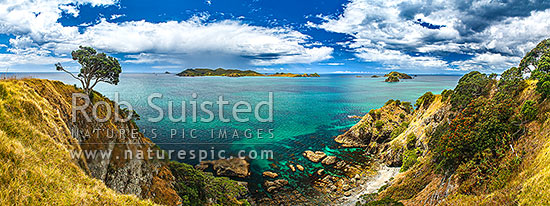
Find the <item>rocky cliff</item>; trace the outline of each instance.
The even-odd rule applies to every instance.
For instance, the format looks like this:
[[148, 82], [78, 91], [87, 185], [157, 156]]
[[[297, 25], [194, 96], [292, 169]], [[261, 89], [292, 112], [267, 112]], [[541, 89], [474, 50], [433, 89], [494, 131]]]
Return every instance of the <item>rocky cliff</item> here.
[[[121, 205], [126, 204], [152, 204], [152, 202], [140, 200], [135, 196], [144, 197], [150, 192], [152, 196], [155, 191], [144, 191], [141, 186], [151, 185], [157, 169], [153, 163], [135, 163], [123, 162], [115, 167], [115, 162], [103, 161], [103, 165], [87, 160], [84, 155], [79, 153], [83, 151], [81, 141], [71, 135], [71, 128], [75, 126], [68, 123], [70, 116], [70, 96], [65, 95], [72, 91], [78, 91], [74, 87], [51, 81], [28, 79], [30, 80], [0, 80], [0, 99], [1, 103], [0, 112], [1, 160], [2, 197], [0, 201], [4, 204], [113, 204]], [[121, 171], [135, 170], [125, 174]], [[132, 194], [130, 196], [120, 194]]]
[[[85, 98], [89, 98], [91, 103], [106, 102], [102, 106], [98, 106], [97, 115], [101, 120], [92, 118], [88, 120], [85, 116], [93, 117], [92, 104], [83, 111], [77, 111], [76, 116], [72, 115], [73, 93], [83, 93], [80, 89], [55, 81], [34, 79], [14, 80], [0, 80], [0, 139], [1, 177], [0, 203], [53, 204], [151, 204], [155, 203], [167, 205], [200, 204], [241, 204], [236, 198], [246, 193], [245, 188], [228, 179], [219, 178], [197, 170], [188, 165], [172, 162], [162, 157], [163, 152], [140, 132], [134, 121], [117, 121], [115, 115], [123, 119], [129, 115], [130, 111], [122, 109], [112, 101], [95, 92], [84, 98], [76, 98], [75, 105], [85, 105]], [[204, 186], [204, 182], [209, 182], [209, 187]], [[197, 180], [197, 184], [190, 183]]]

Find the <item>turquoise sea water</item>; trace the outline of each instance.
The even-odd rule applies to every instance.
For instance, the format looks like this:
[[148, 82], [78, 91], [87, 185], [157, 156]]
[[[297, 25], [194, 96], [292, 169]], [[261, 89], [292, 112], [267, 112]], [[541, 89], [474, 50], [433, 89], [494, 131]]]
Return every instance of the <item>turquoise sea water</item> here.
[[[224, 77], [178, 77], [172, 74], [123, 74], [118, 85], [99, 84], [95, 89], [113, 100], [117, 91], [121, 100], [128, 101], [142, 118], [137, 123], [145, 134], [164, 150], [183, 150], [188, 153], [192, 150], [203, 149], [209, 151], [208, 158], [212, 157], [211, 152], [225, 151], [224, 156], [236, 155], [243, 149], [247, 155], [252, 150], [259, 156], [263, 150], [273, 152], [273, 159], [259, 159], [251, 160], [253, 175], [248, 181], [254, 184], [261, 184], [261, 171], [270, 170], [288, 176], [295, 176], [299, 174], [290, 173], [285, 165], [289, 162], [306, 166], [305, 176], [323, 166], [319, 164], [313, 164], [302, 157], [301, 153], [305, 150], [321, 150], [331, 154], [340, 151], [332, 139], [360, 120], [350, 119], [350, 115], [362, 116], [372, 109], [379, 108], [390, 98], [413, 102], [428, 90], [438, 94], [445, 89], [453, 89], [456, 85], [460, 76], [418, 76], [411, 80], [404, 80], [398, 83], [386, 83], [383, 78], [372, 78], [368, 76], [344, 75], [323, 75], [319, 78], [249, 77], [234, 78]], [[212, 109], [216, 118], [211, 122], [192, 122], [190, 101], [196, 101], [200, 104], [205, 101], [215, 102], [221, 96], [231, 104], [224, 109], [224, 117], [231, 117], [232, 107], [238, 101], [248, 101], [253, 107], [260, 102], [268, 100], [269, 92], [273, 92], [273, 122], [262, 123], [254, 119], [254, 115], [240, 115], [251, 119], [247, 122], [237, 122], [232, 117], [228, 123], [220, 121], [216, 104]], [[151, 122], [146, 119], [158, 116], [158, 112], [147, 104], [147, 97], [153, 93], [162, 93], [163, 97], [152, 100], [167, 113], [169, 100], [174, 102], [174, 116], [179, 117], [181, 113], [181, 101], [187, 101], [188, 118], [186, 123], [170, 121], [167, 116], [159, 122]], [[64, 73], [26, 73], [17, 75], [21, 77], [33, 77], [60, 80], [68, 84], [79, 84]], [[177, 160], [195, 165], [199, 160], [186, 158]], [[228, 133], [228, 138], [217, 138], [220, 130]], [[195, 139], [189, 137], [191, 129], [196, 129]], [[261, 110], [261, 116], [266, 117], [267, 107]], [[199, 111], [199, 118], [209, 116]], [[254, 135], [250, 138], [245, 137], [245, 133]], [[238, 138], [231, 138], [236, 131]], [[196, 93], [197, 97], [193, 98], [192, 93]], [[259, 128], [262, 134], [258, 138]], [[211, 137], [213, 129], [215, 138]]]

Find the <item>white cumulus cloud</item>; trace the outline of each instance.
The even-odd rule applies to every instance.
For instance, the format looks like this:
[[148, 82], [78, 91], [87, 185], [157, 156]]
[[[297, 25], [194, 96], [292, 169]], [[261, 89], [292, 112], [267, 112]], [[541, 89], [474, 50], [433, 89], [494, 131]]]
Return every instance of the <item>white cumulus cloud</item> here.
[[[67, 54], [81, 45], [91, 46], [106, 52], [127, 54], [127, 63], [147, 63], [158, 62], [182, 64], [189, 63], [189, 59], [198, 59], [197, 55], [208, 56], [211, 60], [218, 57], [239, 59], [246, 62], [250, 65], [263, 65], [305, 63], [311, 63], [331, 58], [332, 48], [317, 45], [313, 46], [309, 44], [310, 37], [299, 32], [288, 28], [270, 28], [245, 24], [237, 20], [228, 20], [212, 22], [206, 22], [201, 16], [182, 21], [171, 21], [156, 23], [144, 21], [133, 21], [113, 23], [106, 19], [102, 19], [98, 22], [85, 28], [83, 32], [79, 31], [78, 27], [70, 26], [64, 26], [57, 21], [64, 13], [74, 16], [79, 16], [79, 5], [88, 4], [95, 6], [103, 6], [114, 5], [118, 2], [114, 0], [70, 0], [42, 1], [38, 2], [20, 0], [11, 2], [0, 1], [0, 33], [16, 35], [10, 42], [12, 55], [17, 55], [32, 48], [39, 55], [62, 56]], [[17, 60], [11, 63], [18, 64]]]
[[[487, 70], [501, 71], [519, 63], [521, 57], [543, 39], [550, 37], [550, 11], [548, 2], [535, 0], [527, 2], [515, 1], [500, 2], [496, 1], [460, 1], [451, 2], [439, 0], [431, 1], [376, 0], [350, 0], [344, 7], [343, 13], [337, 16], [318, 16], [323, 21], [317, 24], [309, 22], [308, 26], [332, 32], [349, 34], [353, 39], [341, 44], [353, 51], [361, 60], [371, 62], [379, 62], [391, 68], [396, 67], [409, 69], [454, 69], [467, 70], [483, 68]], [[450, 53], [470, 55], [471, 59], [457, 61], [442, 59]]]

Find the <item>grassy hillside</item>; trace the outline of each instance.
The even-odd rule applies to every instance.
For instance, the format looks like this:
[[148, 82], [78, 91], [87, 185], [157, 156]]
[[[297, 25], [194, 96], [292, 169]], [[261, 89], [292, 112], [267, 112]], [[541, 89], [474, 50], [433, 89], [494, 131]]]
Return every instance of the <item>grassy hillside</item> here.
[[[120, 128], [130, 132], [139, 129], [133, 121], [119, 122], [114, 120], [114, 115], [104, 123], [85, 121], [79, 112], [75, 122], [71, 121], [72, 94], [83, 92], [78, 88], [55, 81], [35, 79], [0, 80], [0, 205], [24, 204], [28, 205], [152, 205], [156, 203], [166, 205], [247, 205], [246, 200], [237, 200], [248, 192], [246, 188], [227, 178], [217, 177], [195, 169], [189, 165], [169, 161], [159, 157], [141, 159], [137, 158], [126, 159], [123, 154], [130, 149], [134, 155], [139, 150], [159, 150], [151, 141], [140, 133], [131, 138], [110, 138], [106, 131], [116, 131], [114, 136], [120, 137]], [[111, 154], [104, 157], [86, 157], [84, 151], [112, 150]], [[113, 112], [115, 104], [95, 91], [92, 95], [92, 102], [106, 101]], [[106, 114], [105, 107], [99, 107], [99, 118]], [[128, 114], [128, 110], [119, 110], [123, 118]], [[86, 134], [98, 128], [102, 129], [96, 133]], [[91, 116], [91, 107], [85, 111]]]
[[[34, 84], [33, 80], [20, 81], [16, 80], [1, 80], [0, 86], [0, 204], [5, 205], [21, 204], [26, 205], [88, 205], [92, 204], [101, 205], [154, 205], [151, 201], [141, 200], [133, 195], [121, 195], [106, 187], [102, 181], [89, 177], [78, 164], [85, 164], [82, 160], [75, 160], [70, 156], [69, 151], [79, 149], [78, 141], [72, 137], [60, 114], [59, 107], [55, 107], [27, 84]], [[51, 83], [44, 81], [39, 82], [45, 87], [52, 87], [60, 82]], [[54, 93], [50, 95], [60, 95]]]

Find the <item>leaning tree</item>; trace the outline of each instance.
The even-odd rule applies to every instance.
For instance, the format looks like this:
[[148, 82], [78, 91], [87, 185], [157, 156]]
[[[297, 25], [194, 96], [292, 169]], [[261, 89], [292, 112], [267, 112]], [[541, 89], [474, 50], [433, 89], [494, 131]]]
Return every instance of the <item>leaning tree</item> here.
[[99, 53], [94, 49], [90, 47], [86, 47], [80, 46], [79, 49], [72, 52], [72, 59], [77, 61], [81, 66], [80, 73], [76, 76], [72, 73], [63, 68], [60, 63], [55, 64], [57, 70], [66, 72], [76, 79], [80, 81], [85, 92], [85, 93], [89, 95], [94, 87], [100, 82], [103, 82], [111, 84], [117, 85], [119, 81], [119, 75], [122, 70], [120, 65], [117, 59], [113, 57], [108, 56], [104, 53]]

